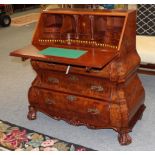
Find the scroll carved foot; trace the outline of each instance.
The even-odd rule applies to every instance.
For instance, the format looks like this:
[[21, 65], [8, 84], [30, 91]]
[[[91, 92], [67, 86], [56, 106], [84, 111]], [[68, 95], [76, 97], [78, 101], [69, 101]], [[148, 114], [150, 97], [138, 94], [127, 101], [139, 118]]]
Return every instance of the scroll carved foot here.
[[33, 106], [29, 106], [29, 111], [27, 117], [29, 120], [35, 120], [36, 118], [36, 111], [34, 107]]
[[132, 139], [128, 133], [119, 133], [118, 136], [118, 140], [121, 145], [127, 145], [131, 143], [132, 141]]

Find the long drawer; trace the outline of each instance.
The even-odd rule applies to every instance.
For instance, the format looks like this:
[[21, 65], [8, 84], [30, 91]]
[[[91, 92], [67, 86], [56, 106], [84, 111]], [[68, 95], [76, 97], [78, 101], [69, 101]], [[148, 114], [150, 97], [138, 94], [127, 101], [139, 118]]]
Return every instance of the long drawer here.
[[[110, 77], [110, 74], [109, 73], [111, 69], [109, 65], [106, 66], [102, 69], [97, 69], [93, 68], [88, 72], [86, 72], [86, 67], [72, 66], [70, 68], [69, 73], [76, 73], [88, 76], [97, 77], [103, 77], [107, 79], [111, 78]], [[39, 61], [31, 61], [32, 65], [36, 69], [48, 70], [59, 71], [63, 72], [65, 75], [66, 70], [68, 66], [67, 65], [59, 64], [45, 62]]]
[[43, 71], [38, 74], [39, 75], [35, 82], [34, 83], [35, 86], [41, 86], [39, 87], [55, 90], [70, 93], [83, 96], [87, 96], [89, 97], [102, 99], [106, 100], [110, 100], [110, 96], [112, 84], [106, 80], [105, 80], [102, 78], [89, 77], [87, 76], [75, 74], [66, 74], [62, 72], [50, 71]]
[[31, 104], [33, 104], [40, 110], [45, 112], [50, 115], [53, 116], [63, 119], [64, 118], [68, 120], [76, 122], [80, 122], [84, 124], [88, 124], [92, 126], [98, 126], [107, 125], [109, 122], [109, 106], [107, 102], [103, 102], [99, 100], [91, 99], [73, 95], [62, 93], [40, 89], [33, 87], [32, 86], [30, 93], [30, 100]]

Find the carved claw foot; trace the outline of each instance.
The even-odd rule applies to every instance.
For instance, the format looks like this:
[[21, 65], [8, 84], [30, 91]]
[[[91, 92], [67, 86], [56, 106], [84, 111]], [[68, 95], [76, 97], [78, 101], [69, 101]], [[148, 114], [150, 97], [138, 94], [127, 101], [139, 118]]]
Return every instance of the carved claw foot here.
[[132, 141], [132, 139], [128, 133], [121, 133], [119, 134], [118, 135], [118, 140], [121, 145], [127, 145], [131, 143]]
[[34, 107], [33, 106], [29, 106], [29, 111], [27, 117], [29, 120], [35, 120], [36, 118], [36, 111]]

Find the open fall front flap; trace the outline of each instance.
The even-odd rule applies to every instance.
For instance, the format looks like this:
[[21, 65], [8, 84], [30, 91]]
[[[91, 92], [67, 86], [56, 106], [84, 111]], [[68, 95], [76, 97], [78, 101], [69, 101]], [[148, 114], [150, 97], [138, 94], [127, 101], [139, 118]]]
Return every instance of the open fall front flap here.
[[[27, 59], [28, 58], [35, 60], [39, 60], [43, 61], [60, 63], [70, 65], [74, 65], [87, 67], [94, 68], [101, 68], [105, 66], [108, 63], [115, 57], [116, 57], [118, 53], [115, 51], [101, 50], [103, 49], [94, 50], [93, 48], [89, 49], [83, 48], [84, 49], [76, 48], [76, 49], [65, 48], [62, 55], [58, 52], [61, 52], [61, 48], [55, 48], [58, 50], [53, 53], [56, 55], [50, 55], [46, 54], [49, 52], [44, 52], [47, 47], [43, 46], [36, 47], [32, 45], [30, 45], [26, 47], [18, 50], [16, 50], [10, 53], [10, 55]], [[75, 51], [73, 50], [77, 50], [74, 55], [76, 55], [75, 58], [71, 52], [73, 52]], [[79, 49], [82, 53], [83, 50], [83, 53], [81, 54], [78, 53]], [[70, 54], [70, 56], [65, 56], [68, 54]], [[68, 50], [70, 52], [64, 52]], [[43, 53], [39, 52], [42, 51], [43, 51]], [[56, 53], [57, 51], [58, 55]]]

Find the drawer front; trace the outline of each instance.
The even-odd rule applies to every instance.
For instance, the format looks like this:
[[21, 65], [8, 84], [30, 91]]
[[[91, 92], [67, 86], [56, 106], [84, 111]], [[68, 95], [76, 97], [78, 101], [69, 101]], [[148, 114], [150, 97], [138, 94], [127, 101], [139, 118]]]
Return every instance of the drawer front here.
[[[38, 97], [38, 105], [35, 105], [40, 109], [44, 111], [50, 115], [59, 117], [59, 115], [61, 119], [66, 119], [72, 121], [82, 122], [83, 124], [87, 123], [93, 126], [97, 125], [95, 126], [105, 125], [109, 123], [109, 106], [107, 102], [102, 102], [99, 100], [92, 99], [76, 96], [62, 93], [44, 90], [45, 89], [38, 89], [39, 93], [42, 95]], [[34, 88], [32, 89], [36, 89], [38, 88]]]
[[60, 91], [64, 92], [73, 93], [73, 94], [86, 96], [96, 98], [107, 100], [110, 100], [111, 85], [105, 80], [100, 78], [95, 78], [81, 75], [71, 74], [66, 74], [62, 72], [46, 71], [44, 71], [40, 77], [41, 77], [41, 82], [38, 83], [41, 87], [51, 89]]
[[[75, 73], [75, 74], [77, 73], [89, 76], [96, 77], [101, 77], [108, 78], [109, 80], [110, 76], [109, 72], [110, 70], [110, 66], [108, 65], [106, 66], [102, 69], [97, 69], [93, 68], [88, 72], [86, 71], [86, 67], [83, 67], [71, 66], [69, 73]], [[65, 75], [66, 70], [68, 66], [69, 65], [58, 64], [45, 62], [37, 61], [32, 61], [32, 66], [35, 66], [35, 68], [44, 70], [48, 70], [59, 71], [63, 72]]]

